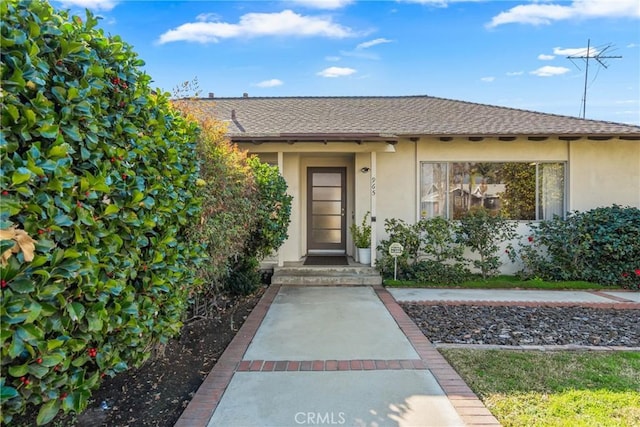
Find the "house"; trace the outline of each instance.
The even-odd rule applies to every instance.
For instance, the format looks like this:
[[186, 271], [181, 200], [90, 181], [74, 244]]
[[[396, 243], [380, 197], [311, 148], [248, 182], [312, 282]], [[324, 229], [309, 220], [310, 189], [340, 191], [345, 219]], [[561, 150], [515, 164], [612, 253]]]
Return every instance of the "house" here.
[[568, 212], [615, 204], [640, 207], [640, 127], [425, 96], [371, 97], [292, 97], [256, 98], [245, 96], [240, 98], [207, 98], [194, 100], [205, 113], [227, 122], [229, 137], [242, 148], [279, 167], [288, 184], [288, 191], [293, 197], [292, 215], [288, 239], [279, 251], [277, 262], [298, 261], [310, 254], [354, 254], [354, 246], [348, 231], [353, 222], [359, 223], [367, 212], [372, 213], [372, 249], [385, 237], [384, 220], [393, 218], [411, 222], [438, 215], [456, 219], [471, 207], [479, 204], [502, 212], [519, 223], [524, 234], [528, 223]]

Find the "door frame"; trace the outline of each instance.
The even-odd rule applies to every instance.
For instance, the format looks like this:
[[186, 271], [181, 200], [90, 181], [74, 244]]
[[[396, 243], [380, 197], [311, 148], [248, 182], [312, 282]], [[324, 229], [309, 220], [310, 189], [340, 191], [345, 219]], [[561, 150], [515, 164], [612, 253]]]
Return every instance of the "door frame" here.
[[[306, 250], [307, 254], [347, 254], [347, 228], [348, 224], [347, 217], [347, 207], [348, 203], [347, 192], [347, 186], [348, 168], [345, 166], [307, 166], [306, 198], [307, 202], [306, 217]], [[313, 185], [313, 172], [340, 173], [341, 175], [341, 243], [335, 244], [330, 243], [318, 245], [314, 244], [312, 223], [313, 213], [312, 209], [313, 197], [312, 193]]]

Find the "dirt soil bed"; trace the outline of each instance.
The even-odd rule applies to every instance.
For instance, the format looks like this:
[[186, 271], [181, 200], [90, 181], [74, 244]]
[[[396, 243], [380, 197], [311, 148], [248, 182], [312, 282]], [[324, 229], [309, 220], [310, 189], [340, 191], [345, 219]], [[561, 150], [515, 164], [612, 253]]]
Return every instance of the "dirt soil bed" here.
[[[251, 296], [228, 301], [218, 315], [212, 318], [197, 318], [186, 323], [182, 330], [180, 337], [169, 342], [162, 355], [159, 355], [139, 369], [108, 379], [92, 397], [94, 404], [78, 418], [78, 426], [84, 427], [107, 426], [173, 426], [207, 375], [233, 338], [264, 292], [264, 287]], [[108, 409], [101, 409], [104, 401]]]
[[[61, 415], [49, 425], [62, 426], [93, 427], [126, 427], [148, 426], [169, 427], [174, 425], [199, 387], [264, 293], [265, 287], [261, 288], [250, 296], [223, 300], [219, 304], [221, 306], [213, 317], [198, 317], [186, 322], [179, 337], [170, 341], [161, 354], [154, 355], [147, 363], [140, 368], [123, 373], [113, 378], [107, 378], [92, 395], [89, 406], [85, 412], [75, 417]], [[29, 416], [18, 419], [11, 425], [22, 426], [35, 426], [35, 412]]]

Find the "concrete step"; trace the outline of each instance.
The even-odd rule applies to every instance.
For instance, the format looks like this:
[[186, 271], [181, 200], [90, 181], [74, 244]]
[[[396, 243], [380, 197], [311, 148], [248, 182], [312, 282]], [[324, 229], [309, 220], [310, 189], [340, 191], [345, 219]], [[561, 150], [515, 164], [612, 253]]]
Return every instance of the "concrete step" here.
[[376, 285], [382, 284], [382, 277], [374, 268], [365, 266], [298, 266], [294, 267], [275, 267], [271, 282], [272, 284], [285, 285]]

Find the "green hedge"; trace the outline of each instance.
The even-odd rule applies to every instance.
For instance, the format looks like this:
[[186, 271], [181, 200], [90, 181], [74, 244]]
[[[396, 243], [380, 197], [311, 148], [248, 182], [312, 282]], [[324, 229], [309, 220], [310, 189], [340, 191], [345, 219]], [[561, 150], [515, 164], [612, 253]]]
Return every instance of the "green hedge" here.
[[[95, 28], [97, 21], [89, 12], [84, 20], [54, 10], [47, 2], [9, 0], [0, 3], [1, 20], [2, 130], [0, 134], [2, 209], [0, 213], [0, 228], [8, 235], [13, 226], [25, 247], [15, 246], [11, 239], [1, 241], [2, 253], [14, 247], [1, 271], [2, 371], [1, 388], [2, 422], [9, 423], [14, 414], [39, 407], [38, 423], [47, 423], [59, 410], [81, 412], [101, 378], [141, 364], [149, 355], [154, 345], [177, 333], [190, 289], [198, 284], [194, 274], [204, 250], [188, 238], [184, 228], [200, 217], [200, 199], [197, 193], [198, 166], [194, 153], [198, 130], [195, 124], [186, 121], [170, 107], [167, 95], [149, 90], [150, 78], [139, 69], [143, 63], [128, 44]], [[34, 258], [29, 262], [29, 237], [35, 241]]]
[[602, 207], [583, 212], [575, 211], [569, 214], [566, 219], [556, 217], [552, 220], [541, 222], [532, 226], [532, 233], [520, 247], [519, 255], [525, 265], [521, 275], [525, 277], [538, 277], [550, 280], [581, 280], [608, 285], [617, 285], [632, 289], [640, 289], [640, 209], [633, 207], [612, 206]]

